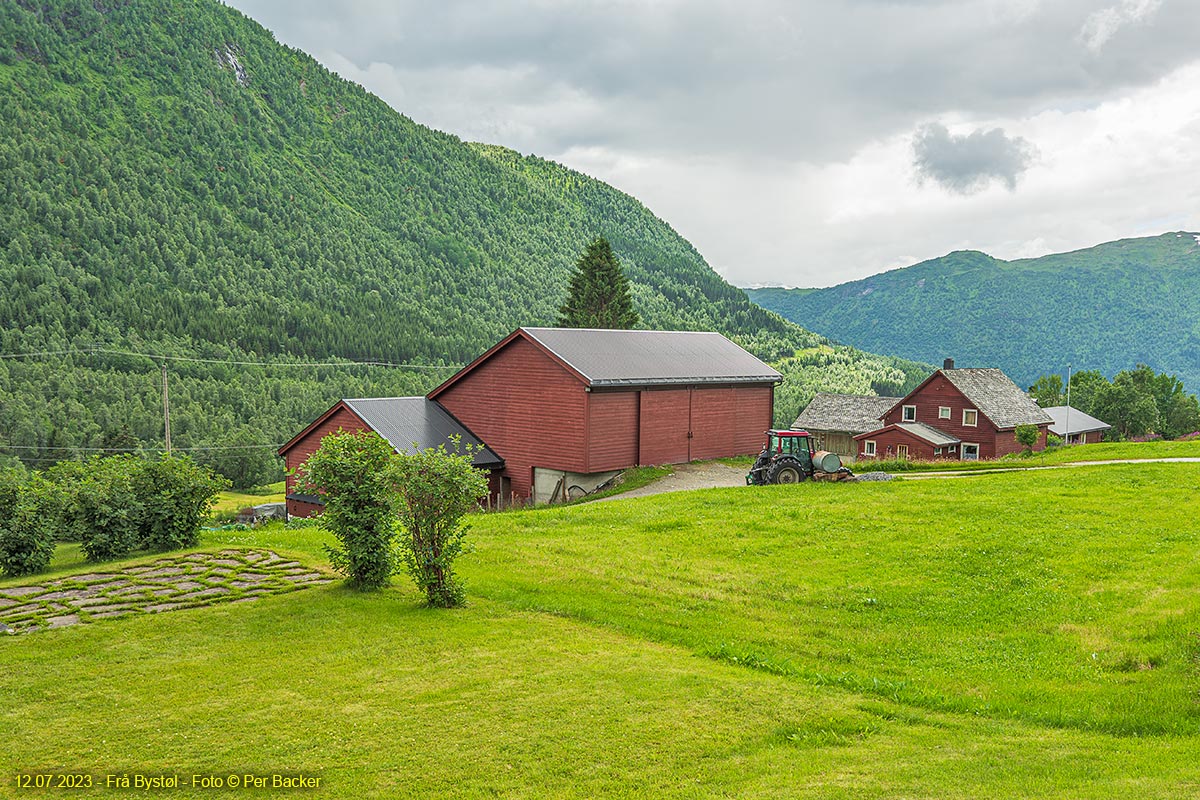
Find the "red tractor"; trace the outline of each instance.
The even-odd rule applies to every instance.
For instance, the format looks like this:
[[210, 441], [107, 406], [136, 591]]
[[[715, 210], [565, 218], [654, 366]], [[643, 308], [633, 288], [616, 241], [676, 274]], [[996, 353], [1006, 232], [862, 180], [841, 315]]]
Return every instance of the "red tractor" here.
[[809, 432], [802, 430], [770, 430], [766, 432], [767, 443], [746, 477], [747, 485], [784, 484], [798, 483], [810, 479], [839, 481], [853, 477], [850, 470], [842, 466], [840, 457], [831, 452], [814, 449], [814, 439]]

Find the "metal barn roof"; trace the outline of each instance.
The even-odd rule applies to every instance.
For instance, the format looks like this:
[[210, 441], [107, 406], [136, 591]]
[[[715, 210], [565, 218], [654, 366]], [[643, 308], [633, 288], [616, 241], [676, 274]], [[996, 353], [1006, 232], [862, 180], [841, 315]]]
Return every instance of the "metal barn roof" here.
[[815, 395], [793, 424], [793, 428], [860, 433], [879, 429], [881, 417], [903, 399], [896, 397], [883, 397], [872, 395], [844, 395], [820, 392]]
[[1024, 424], [1040, 425], [1053, 422], [1052, 418], [1009, 379], [999, 368], [955, 368], [938, 370], [943, 375], [960, 391], [989, 419], [1001, 430]]
[[625, 330], [555, 328], [521, 328], [523, 332], [583, 376], [591, 386], [654, 385], [719, 383], [776, 383], [782, 380], [781, 374], [724, 336], [714, 332]]
[[[1044, 411], [1054, 420], [1048, 431], [1058, 436], [1074, 435], [1084, 433], [1110, 429], [1110, 425], [1073, 407], [1063, 406], [1045, 408]], [[1070, 427], [1067, 431], [1068, 417], [1068, 409]]]
[[449, 437], [454, 434], [462, 437], [457, 453], [464, 453], [468, 444], [483, 447], [476, 451], [473, 461], [475, 467], [490, 468], [503, 466], [503, 460], [439, 404], [424, 397], [396, 397], [392, 398], [367, 398], [342, 400], [347, 406], [400, 453], [414, 453], [414, 448], [423, 449], [445, 444], [450, 448]]

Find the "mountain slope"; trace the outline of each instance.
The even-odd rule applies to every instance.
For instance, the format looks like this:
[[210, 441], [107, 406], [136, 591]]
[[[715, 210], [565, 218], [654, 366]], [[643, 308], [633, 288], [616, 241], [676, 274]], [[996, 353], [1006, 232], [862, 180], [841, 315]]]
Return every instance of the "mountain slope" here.
[[816, 331], [853, 346], [933, 362], [953, 356], [961, 366], [1001, 366], [1019, 385], [1029, 385], [1042, 373], [1065, 373], [1068, 362], [1076, 369], [1096, 369], [1109, 376], [1140, 363], [1178, 376], [1194, 392], [1200, 383], [1200, 235], [1175, 231], [1155, 237], [1120, 240], [1077, 251], [1006, 262], [978, 252], [964, 251], [827, 289], [800, 291], [777, 289], [746, 290], [752, 300]]
[[[237, 12], [210, 0], [23, 0], [0, 4], [0, 278], [0, 356], [87, 346], [220, 360], [290, 362], [378, 358], [422, 369], [296, 368], [193, 362], [171, 362], [174, 446], [278, 444], [338, 397], [422, 392], [516, 326], [552, 323], [575, 259], [593, 235], [607, 235], [631, 279], [634, 302], [646, 327], [721, 330], [769, 360], [792, 359], [791, 406], [823, 379], [811, 364], [828, 358], [824, 340], [754, 305], [712, 271], [692, 246], [635, 199], [571, 169], [494, 146], [470, 144], [412, 122], [354, 84], [342, 80]], [[33, 464], [116, 442], [155, 447], [162, 439], [159, 364], [145, 357], [79, 352], [68, 356], [0, 359], [0, 449]], [[837, 347], [844, 368], [832, 380], [856, 386], [907, 380], [914, 366]]]

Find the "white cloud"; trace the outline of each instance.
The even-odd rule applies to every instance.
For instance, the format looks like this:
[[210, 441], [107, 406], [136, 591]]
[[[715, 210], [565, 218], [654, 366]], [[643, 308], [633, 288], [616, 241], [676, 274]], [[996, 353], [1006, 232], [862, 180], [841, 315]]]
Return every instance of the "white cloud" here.
[[1091, 14], [1084, 23], [1080, 36], [1086, 47], [1094, 53], [1098, 53], [1120, 28], [1126, 25], [1145, 21], [1157, 11], [1161, 5], [1161, 0], [1122, 0], [1118, 5], [1102, 9]]

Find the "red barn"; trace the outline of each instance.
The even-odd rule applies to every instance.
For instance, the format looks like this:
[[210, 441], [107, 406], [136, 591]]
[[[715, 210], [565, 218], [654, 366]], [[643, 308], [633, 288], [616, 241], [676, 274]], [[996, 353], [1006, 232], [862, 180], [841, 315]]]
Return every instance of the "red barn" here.
[[924, 459], [948, 458], [965, 460], [992, 459], [1025, 449], [1015, 439], [1015, 426], [1033, 423], [1039, 428], [1039, 438], [1033, 450], [1045, 449], [1047, 431], [1053, 420], [1000, 370], [993, 368], [956, 369], [948, 358], [944, 368], [935, 372], [882, 416], [880, 428], [853, 437], [859, 445], [859, 458], [901, 458]]
[[535, 502], [553, 501], [576, 491], [590, 491], [617, 471], [637, 465], [652, 465], [757, 453], [772, 421], [774, 386], [783, 379], [779, 373], [720, 334], [708, 332], [606, 330], [557, 328], [519, 328], [429, 394], [503, 456], [502, 487], [506, 495]]
[[468, 429], [436, 403], [422, 397], [342, 399], [279, 449], [278, 454], [284, 458], [288, 472], [286, 479], [286, 504], [289, 517], [307, 517], [321, 510], [323, 505], [318, 497], [297, 492], [293, 471], [307, 460], [319, 447], [322, 438], [338, 431], [372, 430], [380, 435], [398, 452], [412, 452], [414, 447], [421, 449], [449, 443], [449, 436], [460, 436], [460, 453], [468, 444], [479, 448], [473, 459], [474, 466], [490, 471], [489, 480], [490, 493], [497, 496], [500, 490], [498, 470], [503, 467], [503, 461]]

